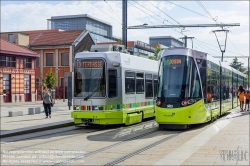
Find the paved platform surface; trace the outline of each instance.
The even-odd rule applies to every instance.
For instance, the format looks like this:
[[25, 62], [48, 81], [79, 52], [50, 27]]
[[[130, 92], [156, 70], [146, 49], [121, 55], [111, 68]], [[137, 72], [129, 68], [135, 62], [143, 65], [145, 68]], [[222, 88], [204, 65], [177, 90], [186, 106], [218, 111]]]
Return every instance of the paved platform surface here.
[[[43, 108], [42, 101], [31, 102], [23, 103], [4, 103], [1, 107], [1, 131], [0, 136], [2, 137], [11, 135], [16, 134], [21, 132], [24, 133], [27, 131], [31, 131], [47, 129], [66, 126], [69, 125], [73, 125], [73, 120], [70, 115], [71, 111], [68, 107], [67, 105], [67, 101], [66, 99], [64, 103], [62, 100], [57, 100], [56, 103], [52, 109], [51, 118], [47, 119], [45, 119], [45, 113], [41, 112], [40, 114], [28, 115], [28, 108], [41, 107], [42, 112], [43, 110]], [[24, 116], [9, 117], [8, 114], [9, 111], [23, 111]]]
[[154, 147], [127, 160], [118, 164], [119, 165], [250, 165], [249, 162], [249, 112], [239, 112], [239, 108], [234, 108], [228, 116], [223, 117], [213, 124], [196, 130], [190, 131], [186, 133], [181, 134], [177, 137]]
[[[93, 153], [90, 157], [85, 157], [83, 163], [69, 163], [65, 165], [103, 165], [125, 157], [127, 158], [123, 161], [120, 162], [116, 165], [249, 165], [249, 112], [239, 112], [239, 107], [233, 109], [229, 115], [222, 117], [216, 121], [187, 131], [179, 134], [173, 138], [155, 145], [144, 150], [144, 148], [156, 142], [168, 138], [176, 132], [162, 131], [158, 131], [151, 134], [142, 139], [137, 139], [120, 144], [117, 141], [121, 142], [124, 137], [115, 141], [113, 137], [115, 133], [105, 131], [105, 130], [98, 131], [84, 135], [85, 129], [72, 131], [72, 133], [63, 133], [63, 135], [58, 134], [54, 137], [48, 138], [46, 136], [46, 145], [42, 143], [43, 139], [34, 139], [29, 142], [20, 141], [20, 143], [12, 143], [16, 146], [11, 147], [12, 144], [6, 144], [5, 150], [14, 149], [12, 148], [18, 149], [24, 146], [26, 150], [45, 150], [51, 149], [64, 150], [83, 150], [90, 153], [106, 146], [112, 146], [109, 148], [105, 148], [98, 153]], [[16, 129], [21, 129], [12, 124], [19, 124], [27, 127], [28, 126], [49, 125], [51, 123], [61, 122], [66, 120], [65, 117], [71, 118], [66, 114], [70, 114], [70, 111], [66, 113], [66, 111], [59, 111], [51, 114], [53, 115], [51, 119], [44, 119], [44, 114], [22, 116], [23, 121], [19, 121], [21, 117], [12, 117], [17, 119], [8, 122], [8, 120], [4, 121], [5, 129], [12, 131]], [[37, 116], [37, 120], [29, 119], [29, 116]], [[33, 143], [30, 149], [27, 148], [29, 143]], [[69, 137], [69, 139], [62, 139], [62, 137]], [[11, 120], [11, 118], [6, 117], [2, 119], [7, 119]], [[52, 118], [58, 115], [58, 119]], [[112, 145], [114, 144], [118, 144], [116, 147]], [[124, 128], [126, 131], [128, 127]], [[73, 134], [75, 131], [76, 135]], [[127, 136], [130, 137], [129, 133]]]
[[[24, 116], [25, 115], [28, 115], [28, 108], [31, 108], [40, 107], [42, 111], [43, 110], [43, 106], [42, 101], [37, 101], [33, 102], [27, 102], [9, 103], [0, 103], [0, 115], [1, 117], [5, 117], [9, 116], [9, 111], [23, 111]], [[53, 106], [52, 109], [55, 110], [69, 110], [69, 107], [67, 106], [68, 104], [66, 99], [64, 103], [62, 99], [54, 101], [56, 102], [53, 109]], [[71, 108], [72, 110], [72, 107]]]

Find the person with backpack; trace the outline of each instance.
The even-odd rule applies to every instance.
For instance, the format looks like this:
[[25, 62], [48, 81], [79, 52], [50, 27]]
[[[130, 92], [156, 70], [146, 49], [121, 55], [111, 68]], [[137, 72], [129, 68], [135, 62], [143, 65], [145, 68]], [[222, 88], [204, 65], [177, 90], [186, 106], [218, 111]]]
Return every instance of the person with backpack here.
[[239, 86], [238, 93], [238, 100], [239, 98], [241, 113], [243, 111], [244, 101], [245, 94], [245, 90], [244, 90], [243, 86]]
[[51, 94], [46, 87], [44, 91], [43, 101], [45, 104], [45, 112], [46, 116], [45, 119], [49, 118], [48, 117], [48, 115], [50, 119], [51, 117], [51, 110], [52, 98]]

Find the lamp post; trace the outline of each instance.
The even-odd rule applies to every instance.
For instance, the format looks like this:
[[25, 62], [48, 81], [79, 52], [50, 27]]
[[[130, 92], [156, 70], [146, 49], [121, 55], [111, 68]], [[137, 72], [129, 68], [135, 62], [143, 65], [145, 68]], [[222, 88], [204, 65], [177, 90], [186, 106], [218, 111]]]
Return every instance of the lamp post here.
[[[220, 30], [216, 30], [212, 31], [215, 35], [219, 46], [222, 54], [221, 59], [220, 65], [222, 62], [223, 62], [223, 56], [225, 52], [226, 46], [227, 36], [227, 32], [228, 34], [229, 30], [225, 30], [224, 29]], [[222, 103], [222, 67], [220, 66], [220, 115], [221, 117]], [[223, 43], [223, 39], [221, 39], [221, 42], [222, 43], [220, 43], [216, 34], [217, 33], [219, 33], [222, 32], [225, 34], [225, 40]], [[220, 37], [222, 38], [224, 36]]]

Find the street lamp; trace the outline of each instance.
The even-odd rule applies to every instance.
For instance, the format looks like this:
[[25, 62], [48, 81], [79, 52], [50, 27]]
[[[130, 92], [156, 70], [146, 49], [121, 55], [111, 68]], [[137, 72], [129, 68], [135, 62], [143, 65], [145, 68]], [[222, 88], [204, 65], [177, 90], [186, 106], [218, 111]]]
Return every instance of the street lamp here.
[[[226, 45], [227, 38], [227, 34], [229, 31], [230, 30], [226, 30], [222, 29], [223, 30], [216, 30], [212, 31], [215, 35], [219, 46], [222, 54], [221, 58], [221, 62], [223, 62], [223, 54], [225, 53]], [[220, 115], [221, 117], [222, 103], [222, 68], [220, 65]], [[217, 33], [221, 33], [219, 32], [223, 32], [223, 35], [225, 35], [225, 41], [223, 40], [224, 38], [224, 36], [221, 36], [220, 39], [220, 43], [216, 34]]]

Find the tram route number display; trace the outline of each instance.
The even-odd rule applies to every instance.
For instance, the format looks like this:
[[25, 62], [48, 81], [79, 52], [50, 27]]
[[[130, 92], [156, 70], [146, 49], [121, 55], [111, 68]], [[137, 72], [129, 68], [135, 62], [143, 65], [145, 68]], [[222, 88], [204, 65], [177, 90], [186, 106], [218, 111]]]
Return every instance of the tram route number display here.
[[101, 61], [84, 61], [80, 62], [77, 62], [77, 67], [80, 68], [102, 68], [103, 66], [103, 62]]
[[182, 60], [180, 59], [169, 59], [164, 61], [164, 65], [175, 65], [182, 64]]

